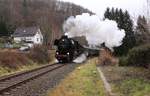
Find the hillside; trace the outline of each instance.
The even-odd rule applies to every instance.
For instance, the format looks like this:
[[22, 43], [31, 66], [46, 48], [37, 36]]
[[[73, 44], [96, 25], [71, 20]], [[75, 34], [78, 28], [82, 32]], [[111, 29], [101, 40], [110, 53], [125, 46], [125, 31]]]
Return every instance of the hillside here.
[[78, 5], [72, 4], [73, 3], [68, 3], [56, 0], [10, 0], [0, 0], [0, 26], [2, 26], [0, 29], [1, 34], [11, 34], [17, 27], [26, 26], [40, 26], [44, 36], [44, 43], [47, 44], [52, 44], [54, 38], [58, 38], [62, 33], [62, 25], [65, 19], [66, 21], [67, 17], [77, 15], [83, 13], [88, 13], [92, 14], [92, 12]]

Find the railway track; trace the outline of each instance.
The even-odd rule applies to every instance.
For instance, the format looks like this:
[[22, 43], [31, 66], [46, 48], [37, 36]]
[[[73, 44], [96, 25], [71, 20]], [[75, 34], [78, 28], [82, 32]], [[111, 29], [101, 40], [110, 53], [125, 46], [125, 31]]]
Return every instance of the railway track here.
[[22, 84], [24, 84], [29, 81], [32, 80], [33, 80], [47, 73], [62, 67], [66, 65], [64, 64], [52, 64], [50, 65], [46, 65], [32, 70], [19, 73], [15, 74], [12, 74], [8, 76], [1, 77], [0, 80], [0, 94], [4, 94], [3, 93], [15, 88], [16, 87]]

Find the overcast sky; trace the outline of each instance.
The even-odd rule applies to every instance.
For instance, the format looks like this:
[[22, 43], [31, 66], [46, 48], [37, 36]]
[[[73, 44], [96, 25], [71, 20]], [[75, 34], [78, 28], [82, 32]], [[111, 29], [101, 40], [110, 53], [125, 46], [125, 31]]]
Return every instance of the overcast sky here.
[[138, 16], [136, 15], [142, 14], [142, 15], [146, 14], [146, 8], [147, 8], [146, 4], [146, 0], [61, 0], [64, 1], [72, 2], [74, 3], [82, 6], [89, 9], [94, 12], [102, 18], [103, 15], [105, 10], [106, 10], [107, 7], [111, 7], [109, 8], [114, 7], [121, 8], [125, 10], [127, 9], [132, 16], [133, 17], [137, 16], [136, 17]]

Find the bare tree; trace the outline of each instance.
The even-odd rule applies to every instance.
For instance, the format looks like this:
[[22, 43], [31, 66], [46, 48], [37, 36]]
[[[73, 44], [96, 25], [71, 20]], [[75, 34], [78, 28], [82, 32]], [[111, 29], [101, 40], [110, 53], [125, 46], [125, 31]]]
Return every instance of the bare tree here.
[[7, 28], [11, 30], [9, 31], [14, 31], [17, 27], [26, 26], [39, 26], [42, 30], [44, 37], [45, 37], [44, 42], [45, 45], [49, 45], [50, 43], [51, 47], [54, 40], [59, 37], [63, 34], [62, 31], [62, 27], [63, 23], [68, 17], [73, 15], [74, 16], [83, 13], [93, 13], [88, 10], [78, 5], [77, 5], [70, 3], [54, 0], [0, 0], [0, 17], [3, 17], [4, 20], [7, 24]]

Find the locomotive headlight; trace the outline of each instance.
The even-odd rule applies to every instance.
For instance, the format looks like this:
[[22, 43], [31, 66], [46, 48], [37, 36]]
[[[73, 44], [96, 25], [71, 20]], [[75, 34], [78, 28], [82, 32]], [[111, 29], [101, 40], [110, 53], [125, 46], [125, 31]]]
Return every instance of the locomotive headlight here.
[[69, 53], [68, 51], [67, 55], [71, 54]]

